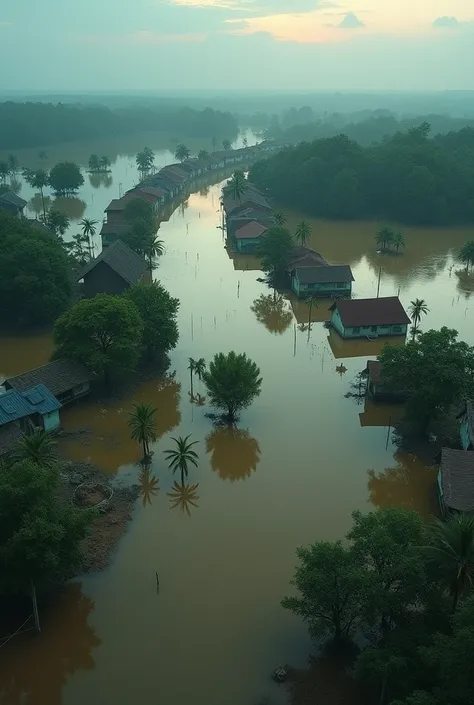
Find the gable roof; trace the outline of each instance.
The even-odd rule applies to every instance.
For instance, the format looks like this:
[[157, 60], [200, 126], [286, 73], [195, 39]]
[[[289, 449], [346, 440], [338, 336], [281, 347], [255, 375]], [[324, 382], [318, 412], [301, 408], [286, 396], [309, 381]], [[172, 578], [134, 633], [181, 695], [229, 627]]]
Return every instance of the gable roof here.
[[16, 194], [14, 191], [8, 191], [0, 195], [0, 201], [6, 204], [11, 204], [17, 208], [22, 209], [27, 205], [27, 202]]
[[156, 199], [160, 199], [164, 197], [164, 193], [161, 189], [157, 187], [146, 186], [144, 187], [140, 187], [139, 189], [141, 192], [149, 194], [155, 196]]
[[43, 384], [39, 384], [22, 392], [12, 389], [0, 395], [0, 425], [4, 425], [37, 413], [44, 414], [52, 412], [61, 408], [61, 404]]
[[354, 279], [350, 266], [346, 265], [324, 265], [322, 266], [302, 267], [296, 266], [296, 276], [301, 283], [344, 283], [353, 281]]
[[440, 476], [443, 495], [443, 500], [446, 506], [461, 511], [474, 511], [474, 452], [443, 448], [441, 454]]
[[268, 228], [256, 221], [253, 220], [248, 223], [237, 229], [234, 236], [238, 239], [253, 239], [261, 236]]
[[81, 363], [66, 358], [62, 358], [28, 371], [14, 377], [6, 379], [4, 383], [7, 388], [12, 388], [22, 392], [36, 385], [41, 384], [48, 388], [53, 395], [59, 395], [79, 385], [89, 382], [93, 379], [93, 374], [86, 369]]
[[188, 175], [185, 171], [180, 169], [177, 165], [170, 165], [165, 167], [160, 171], [160, 175], [165, 176], [174, 182], [181, 184], [184, 181], [188, 180]]
[[345, 327], [354, 327], [378, 325], [403, 325], [411, 322], [397, 296], [390, 297], [363, 299], [348, 299], [335, 302], [331, 307], [331, 311], [337, 310]]
[[105, 263], [123, 279], [131, 285], [138, 282], [146, 269], [146, 262], [136, 253], [120, 240], [117, 240], [105, 249], [95, 258], [89, 263], [85, 267], [77, 276], [77, 281], [84, 278], [87, 274], [101, 262]]
[[329, 264], [320, 253], [304, 246], [299, 246], [294, 248], [289, 263], [287, 267], [287, 271], [291, 271], [296, 268], [321, 266]]

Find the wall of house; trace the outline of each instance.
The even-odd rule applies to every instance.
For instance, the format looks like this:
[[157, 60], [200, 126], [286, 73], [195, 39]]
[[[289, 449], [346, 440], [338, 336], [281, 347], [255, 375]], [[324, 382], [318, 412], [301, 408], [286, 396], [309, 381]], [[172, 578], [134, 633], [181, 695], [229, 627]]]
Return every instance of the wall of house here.
[[54, 431], [60, 427], [60, 419], [59, 412], [58, 410], [45, 414], [42, 415], [43, 422], [43, 426], [45, 431]]
[[92, 297], [99, 293], [105, 293], [113, 295], [117, 295], [123, 293], [129, 286], [121, 277], [104, 262], [99, 262], [84, 278], [84, 295], [87, 297]]
[[243, 253], [250, 253], [255, 252], [258, 248], [259, 238], [250, 238], [240, 239], [236, 238], [236, 244], [238, 252]]
[[469, 427], [467, 419], [467, 416], [464, 416], [460, 427], [460, 436], [462, 448], [465, 450], [469, 450], [472, 446], [470, 435]]
[[333, 293], [335, 294], [350, 295], [352, 290], [352, 282], [315, 283], [305, 284], [299, 282], [296, 277], [292, 277], [292, 288], [295, 293], [300, 296], [319, 295], [328, 297]]
[[121, 225], [126, 221], [124, 217], [124, 210], [114, 210], [112, 211], [107, 211], [107, 223], [113, 225]]
[[407, 334], [407, 324], [396, 326], [392, 325], [382, 326], [372, 326], [350, 327], [345, 328], [341, 320], [338, 312], [334, 310], [331, 321], [340, 335], [345, 338], [356, 338], [378, 336], [402, 336]]

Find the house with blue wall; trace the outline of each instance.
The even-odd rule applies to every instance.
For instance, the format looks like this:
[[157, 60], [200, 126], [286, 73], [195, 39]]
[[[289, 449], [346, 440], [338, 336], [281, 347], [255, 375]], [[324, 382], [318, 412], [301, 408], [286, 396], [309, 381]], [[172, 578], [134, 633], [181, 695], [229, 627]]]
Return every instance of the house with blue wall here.
[[330, 321], [332, 326], [342, 338], [376, 338], [382, 336], [403, 336], [407, 334], [408, 327], [410, 320], [401, 303], [397, 297], [384, 297], [382, 298], [360, 299], [351, 299], [336, 301], [330, 309], [331, 313]]
[[12, 389], [0, 394], [0, 456], [9, 453], [22, 435], [31, 433], [37, 426], [49, 432], [57, 430], [60, 426], [59, 411], [62, 405], [45, 386], [41, 384], [22, 392]]
[[474, 450], [474, 403], [471, 401], [467, 401], [466, 406], [460, 417], [460, 436], [462, 448], [465, 450]]
[[260, 237], [268, 230], [266, 226], [256, 221], [250, 221], [235, 231], [234, 238], [237, 251], [241, 253], [255, 253], [258, 249]]
[[308, 298], [312, 296], [325, 297], [330, 298], [336, 296], [350, 296], [354, 279], [350, 266], [346, 265], [329, 265], [306, 267], [297, 267], [291, 271], [291, 288], [298, 298]]

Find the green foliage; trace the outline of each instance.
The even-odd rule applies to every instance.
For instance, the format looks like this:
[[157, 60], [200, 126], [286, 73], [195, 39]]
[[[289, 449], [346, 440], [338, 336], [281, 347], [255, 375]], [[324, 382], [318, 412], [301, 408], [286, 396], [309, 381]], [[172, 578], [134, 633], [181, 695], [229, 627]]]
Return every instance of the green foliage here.
[[457, 331], [443, 327], [440, 331], [432, 330], [420, 335], [418, 339], [410, 341], [404, 346], [386, 346], [379, 358], [384, 366], [384, 376], [392, 388], [404, 390], [409, 395], [406, 407], [406, 416], [422, 433], [426, 432], [430, 421], [444, 413], [455, 403], [474, 394], [474, 349], [462, 341], [457, 340]]
[[311, 226], [307, 221], [303, 220], [298, 224], [297, 229], [295, 235], [295, 239], [299, 242], [301, 246], [305, 246], [311, 235]]
[[4, 213], [0, 213], [0, 319], [1, 323], [19, 325], [40, 325], [54, 320], [66, 307], [70, 300], [72, 288], [70, 264], [66, 252], [59, 241], [52, 235], [33, 229], [25, 222]]
[[382, 251], [389, 250], [391, 249], [391, 245], [395, 243], [395, 233], [391, 228], [387, 227], [383, 227], [376, 233], [375, 238], [376, 243]]
[[133, 411], [129, 413], [128, 424], [131, 430], [131, 438], [143, 444], [143, 453], [146, 460], [150, 455], [149, 443], [157, 441], [157, 430], [156, 417], [157, 409], [153, 408], [150, 404], [140, 403], [133, 404]]
[[201, 149], [198, 153], [198, 159], [203, 160], [205, 160], [209, 158], [210, 154], [207, 150]]
[[287, 219], [285, 213], [282, 211], [277, 211], [274, 215], [274, 220], [276, 225], [280, 227], [283, 227], [286, 223]]
[[233, 351], [227, 354], [221, 353], [216, 354], [209, 365], [209, 369], [203, 373], [202, 377], [207, 390], [210, 401], [212, 405], [227, 412], [228, 421], [234, 421], [238, 412], [250, 405], [254, 399], [260, 394], [262, 381], [259, 367], [244, 354], [238, 354]]
[[124, 210], [124, 216], [126, 220], [132, 223], [138, 221], [153, 221], [153, 208], [149, 202], [139, 197], [130, 200], [127, 203]]
[[69, 217], [65, 214], [53, 209], [46, 212], [46, 215], [40, 217], [41, 220], [47, 228], [59, 238], [63, 236], [67, 230], [69, 226], [70, 222]]
[[245, 176], [243, 172], [236, 170], [231, 179], [227, 183], [226, 187], [226, 191], [231, 194], [232, 199], [240, 201], [242, 196], [245, 192], [247, 187], [247, 181]]
[[224, 139], [222, 142], [222, 146], [224, 150], [228, 150], [232, 149], [232, 144], [230, 140], [228, 139]]
[[96, 154], [91, 154], [88, 160], [88, 163], [89, 171], [94, 172], [99, 172], [100, 168], [100, 163], [99, 156]]
[[168, 352], [176, 346], [179, 337], [177, 321], [177, 314], [179, 306], [179, 300], [170, 296], [166, 289], [158, 282], [154, 282], [150, 285], [138, 284], [128, 290], [125, 297], [134, 303], [142, 320], [143, 328], [142, 342], [150, 358], [155, 358]]
[[49, 183], [49, 176], [47, 172], [43, 169], [32, 170], [30, 169], [23, 169], [23, 176], [26, 182], [33, 188], [39, 189], [41, 195], [43, 211], [43, 218], [46, 219], [46, 210], [44, 196], [44, 189]]
[[[363, 147], [343, 134], [302, 142], [254, 165], [250, 170], [249, 179], [261, 188], [266, 189], [275, 200], [318, 217], [359, 219], [374, 218], [420, 225], [439, 225], [449, 223], [474, 223], [474, 202], [471, 195], [474, 191], [474, 129], [468, 128], [448, 134], [429, 138], [429, 125], [423, 122], [418, 128], [383, 139], [384, 133], [380, 135], [380, 143], [374, 144], [372, 140], [363, 140], [368, 145]], [[352, 131], [352, 139], [358, 136]]]
[[274, 295], [268, 294], [269, 295], [262, 294], [253, 302], [251, 309], [258, 321], [264, 325], [270, 333], [278, 335], [284, 333], [288, 328], [293, 320], [293, 316], [291, 312], [287, 307], [287, 302], [281, 294], [277, 294], [275, 289]]
[[199, 442], [197, 441], [189, 442], [190, 435], [185, 437], [171, 438], [177, 447], [174, 449], [165, 450], [164, 453], [169, 463], [169, 467], [173, 472], [180, 471], [181, 475], [181, 484], [184, 485], [184, 478], [188, 476], [188, 466], [191, 464], [198, 468], [198, 454], [191, 448]]
[[56, 463], [57, 458], [55, 450], [55, 443], [53, 437], [48, 433], [42, 429], [37, 429], [31, 435], [26, 435], [17, 443], [13, 453], [13, 456], [16, 461], [22, 461], [24, 460], [32, 462], [41, 467], [48, 467]]
[[408, 311], [411, 317], [413, 324], [413, 337], [414, 339], [418, 330], [418, 326], [421, 320], [422, 316], [427, 315], [429, 309], [424, 299], [416, 299], [410, 302], [410, 307], [409, 305]]
[[149, 170], [153, 166], [154, 162], [154, 152], [148, 147], [144, 147], [144, 149], [137, 154], [136, 159], [137, 166], [139, 170], [145, 172]]
[[127, 370], [133, 370], [137, 364], [142, 343], [143, 325], [139, 312], [133, 301], [125, 297], [100, 294], [93, 298], [81, 300], [58, 319], [54, 327], [55, 358], [66, 357], [79, 361], [91, 370], [104, 377], [104, 381], [108, 383], [111, 373]]
[[61, 162], [54, 166], [49, 175], [49, 183], [57, 195], [68, 195], [76, 193], [85, 181], [78, 165], [72, 162]]
[[272, 227], [267, 230], [259, 239], [258, 255], [261, 260], [261, 265], [263, 270], [275, 278], [281, 277], [283, 274], [294, 247], [294, 243], [291, 234], [287, 229], [280, 227]]
[[462, 262], [466, 265], [466, 272], [468, 272], [470, 267], [471, 269], [474, 265], [474, 240], [466, 242], [464, 246], [460, 250], [458, 258]]
[[0, 482], [0, 592], [28, 592], [32, 581], [38, 588], [60, 582], [73, 576], [81, 566], [80, 542], [85, 535], [89, 514], [73, 508], [70, 503], [62, 502], [59, 498], [59, 470], [54, 464], [42, 467], [26, 460], [2, 467]]
[[182, 162], [189, 158], [191, 153], [189, 149], [185, 144], [181, 143], [177, 145], [177, 146], [174, 154], [175, 158]]

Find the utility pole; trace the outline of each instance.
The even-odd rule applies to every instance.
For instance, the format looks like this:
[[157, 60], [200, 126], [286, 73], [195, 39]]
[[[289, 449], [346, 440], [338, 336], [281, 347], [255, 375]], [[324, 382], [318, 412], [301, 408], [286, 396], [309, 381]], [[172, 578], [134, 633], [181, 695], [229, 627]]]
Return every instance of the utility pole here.
[[381, 274], [382, 268], [380, 264], [379, 271], [378, 281], [377, 292], [377, 298], [379, 298], [380, 285], [381, 281]]

